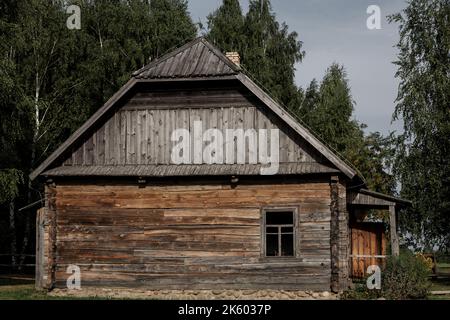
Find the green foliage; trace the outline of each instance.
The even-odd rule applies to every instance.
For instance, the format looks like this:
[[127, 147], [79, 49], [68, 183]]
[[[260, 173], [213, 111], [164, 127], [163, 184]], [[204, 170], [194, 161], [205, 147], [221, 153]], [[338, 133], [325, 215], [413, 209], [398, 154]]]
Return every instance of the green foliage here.
[[[10, 199], [17, 209], [38, 199], [40, 185], [32, 185], [27, 178], [28, 174], [124, 84], [133, 72], [173, 47], [192, 39], [196, 36], [196, 28], [187, 11], [187, 2], [183, 0], [137, 0], [121, 1], [93, 0], [89, 1], [77, 0], [69, 2], [81, 7], [81, 30], [69, 30], [66, 26], [66, 20], [69, 16], [65, 11], [68, 4], [65, 0], [42, 1], [38, 0], [9, 0], [0, 2], [0, 151], [1, 184], [7, 189], [0, 191], [0, 199]], [[31, 236], [32, 214], [16, 215], [17, 235]], [[8, 211], [7, 204], [0, 204], [0, 211]], [[13, 174], [21, 171], [21, 178]]]
[[146, 1], [142, 0], [122, 1], [78, 1], [82, 14], [82, 29], [78, 31], [69, 31], [76, 35], [77, 49], [72, 53], [76, 54], [73, 76], [73, 82], [81, 84], [76, 88], [75, 103], [79, 106], [89, 106], [88, 114], [90, 115], [110, 97], [130, 78], [131, 72], [140, 68], [172, 48], [190, 40], [196, 36], [196, 27], [192, 22], [187, 10], [187, 2], [182, 0], [158, 0]]
[[278, 23], [271, 7], [270, 0], [250, 0], [248, 13], [243, 16], [238, 0], [225, 0], [220, 8], [208, 16], [208, 32], [207, 37], [223, 51], [238, 51], [241, 57], [241, 63], [254, 79], [264, 86], [271, 94], [275, 98], [292, 110], [296, 110], [302, 99], [302, 90], [297, 87], [294, 82], [295, 64], [303, 59], [304, 53], [301, 49], [302, 45], [296, 32], [289, 32], [288, 27], [285, 23]]
[[2, 120], [0, 123], [0, 150], [5, 151], [0, 153], [0, 170], [12, 167], [22, 168], [23, 164], [22, 154], [24, 150], [23, 145], [26, 140], [26, 136], [29, 131], [31, 117], [27, 112], [27, 99], [22, 99], [23, 92], [20, 86], [15, 81], [16, 64], [7, 57], [0, 57], [0, 107]]
[[392, 176], [387, 172], [392, 164], [394, 138], [392, 134], [386, 137], [377, 132], [364, 135], [365, 126], [352, 119], [354, 103], [352, 99], [347, 77], [344, 67], [334, 63], [327, 70], [320, 84], [314, 78], [305, 92], [305, 97], [297, 112], [302, 120], [329, 145], [352, 163], [366, 179], [368, 187], [373, 190], [390, 194], [394, 191], [395, 182]]
[[87, 295], [82, 297], [72, 296], [61, 296], [51, 295], [45, 290], [36, 290], [34, 280], [33, 278], [27, 279], [28, 278], [20, 279], [11, 279], [3, 276], [0, 280], [0, 300], [115, 300], [115, 298], [106, 295], [104, 296], [99, 296], [95, 295], [89, 296]]
[[220, 47], [223, 52], [231, 52], [236, 51], [243, 55], [245, 44], [245, 36], [244, 22], [245, 18], [243, 14], [238, 0], [224, 0], [222, 6], [221, 6], [207, 17], [208, 21], [208, 28], [209, 30], [208, 37], [216, 46]]
[[19, 186], [23, 181], [23, 173], [16, 169], [9, 169], [7, 170], [0, 170], [0, 204], [5, 202], [10, 201], [15, 198], [19, 195]]
[[300, 62], [305, 54], [301, 49], [302, 45], [301, 41], [297, 40], [298, 36], [297, 32], [289, 32], [288, 27], [285, 23], [279, 23], [276, 19], [271, 7], [270, 1], [266, 0], [255, 0], [249, 2], [249, 9], [245, 19], [246, 41], [246, 46], [244, 51], [243, 62], [245, 66], [250, 72], [263, 86], [267, 88], [274, 97], [291, 109], [296, 107], [299, 103], [298, 90], [294, 82], [295, 68], [295, 63]]
[[445, 263], [450, 264], [450, 251], [439, 251], [441, 252], [436, 252], [435, 255], [436, 261], [440, 263]]
[[377, 299], [381, 297], [381, 293], [380, 290], [375, 290], [377, 289], [370, 290], [367, 288], [366, 281], [362, 281], [354, 284], [354, 288], [345, 291], [340, 295], [340, 299], [343, 300], [370, 300]]
[[410, 245], [432, 249], [444, 249], [450, 247], [450, 132], [450, 45], [450, 0], [411, 0], [405, 10], [398, 14], [391, 16], [390, 20], [399, 24], [400, 39], [397, 45], [399, 52], [397, 62], [398, 70], [396, 76], [401, 79], [394, 118], [404, 120], [404, 134], [398, 139], [395, 168], [395, 172], [402, 187], [402, 196], [413, 201], [413, 207], [405, 214], [401, 216], [400, 225], [404, 233], [410, 235]]
[[313, 79], [310, 83], [304, 94], [304, 98], [298, 108], [295, 112], [302, 120], [305, 123], [311, 128], [315, 127], [318, 120], [316, 116], [316, 111], [320, 98], [319, 89], [320, 91], [320, 85], [316, 79]]
[[368, 188], [375, 191], [387, 194], [395, 194], [395, 178], [390, 172], [395, 151], [395, 138], [393, 132], [385, 136], [378, 132], [374, 132], [367, 134], [363, 134], [364, 125], [360, 125], [359, 128], [354, 127], [354, 133], [348, 141], [347, 147], [344, 153], [346, 157], [361, 173], [365, 177]]
[[399, 257], [392, 257], [388, 258], [386, 267], [382, 274], [382, 293], [385, 298], [390, 299], [415, 299], [424, 298], [427, 296], [430, 286], [428, 279], [430, 271], [424, 260], [417, 257], [408, 251], [406, 251], [401, 253]]
[[[309, 120], [308, 125], [314, 129], [326, 142], [339, 152], [345, 151], [348, 141], [352, 136], [357, 127], [356, 122], [352, 121], [351, 118], [353, 111], [353, 102], [348, 84], [347, 76], [343, 66], [336, 64], [332, 64], [327, 70], [319, 88], [313, 81], [307, 91], [310, 96], [316, 98], [315, 102], [308, 101], [309, 104], [307, 112], [309, 116]], [[311, 90], [318, 90], [314, 94]]]
[[422, 299], [428, 296], [431, 285], [429, 281], [430, 270], [424, 260], [416, 256], [408, 250], [401, 252], [400, 257], [390, 257], [387, 259], [386, 266], [381, 274], [381, 290], [374, 289], [370, 290], [367, 287], [366, 280], [356, 284], [354, 289], [345, 291], [340, 298], [348, 300], [372, 299], [383, 298], [391, 300]]

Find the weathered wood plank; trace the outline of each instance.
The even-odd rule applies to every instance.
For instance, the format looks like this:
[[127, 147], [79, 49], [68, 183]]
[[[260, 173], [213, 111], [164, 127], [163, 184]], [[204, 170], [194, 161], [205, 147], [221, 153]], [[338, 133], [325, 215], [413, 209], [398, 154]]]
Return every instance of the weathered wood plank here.
[[[306, 142], [290, 129], [283, 127], [283, 123], [273, 114], [261, 108], [260, 103], [243, 95], [242, 89], [224, 87], [220, 89], [198, 88], [194, 90], [164, 90], [158, 89], [154, 92], [145, 92], [137, 91], [133, 97], [120, 109], [103, 122], [98, 124], [96, 130], [92, 132], [91, 137], [86, 137], [82, 143], [84, 160], [80, 163], [74, 160], [76, 149], [71, 157], [73, 165], [134, 164], [170, 164], [170, 153], [172, 145], [169, 134], [180, 125], [179, 118], [182, 115], [185, 122], [191, 124], [187, 127], [193, 135], [193, 121], [203, 121], [203, 132], [210, 128], [249, 129], [263, 129], [280, 128], [280, 162], [314, 162], [321, 158]], [[253, 155], [249, 153], [258, 151], [247, 146], [244, 155], [246, 164]], [[204, 163], [201, 157], [196, 157], [196, 163]], [[236, 163], [237, 157], [235, 153], [232, 163]], [[95, 146], [91, 156], [90, 152], [91, 146]], [[95, 141], [89, 141], [95, 135]]]
[[[98, 184], [82, 185], [66, 183], [57, 186], [56, 207], [57, 215], [55, 263], [59, 268], [55, 275], [58, 282], [66, 277], [64, 266], [70, 264], [82, 265], [83, 284], [98, 286], [101, 280], [104, 286], [121, 284], [131, 287], [137, 282], [144, 287], [155, 289], [163, 283], [168, 286], [187, 286], [211, 288], [218, 286], [237, 285], [248, 288], [288, 288], [307, 287], [311, 290], [320, 285], [328, 289], [330, 284], [330, 187], [328, 182], [272, 182], [269, 178], [266, 182], [239, 184], [232, 188], [229, 184], [207, 183], [155, 183], [143, 188], [122, 183], [112, 185]], [[279, 264], [261, 258], [261, 207], [277, 205], [298, 206], [298, 239], [299, 253], [297, 257]], [[211, 117], [210, 110], [206, 109], [207, 115], [202, 112], [201, 117]], [[187, 118], [176, 122], [188, 125]]]

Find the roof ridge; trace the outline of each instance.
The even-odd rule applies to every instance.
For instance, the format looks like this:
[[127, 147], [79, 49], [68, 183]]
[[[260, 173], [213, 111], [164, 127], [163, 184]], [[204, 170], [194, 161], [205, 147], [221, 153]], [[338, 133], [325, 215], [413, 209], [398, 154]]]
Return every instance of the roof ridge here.
[[242, 68], [233, 62], [218, 48], [210, 42], [204, 37], [201, 37], [203, 42], [208, 48], [214, 54], [220, 59], [226, 63], [233, 71], [238, 72], [242, 72]]
[[132, 73], [133, 78], [134, 77], [138, 75], [156, 65], [176, 55], [182, 51], [197, 44], [201, 39], [203, 37], [198, 37], [194, 39], [185, 44], [175, 48], [176, 49], [170, 49], [165, 53], [161, 56], [152, 61], [141, 68], [133, 72]]
[[137, 70], [132, 73], [132, 77], [137, 78], [146, 71], [171, 58], [176, 56], [182, 52], [198, 44], [198, 43], [202, 43], [207, 49], [236, 73], [240, 72], [242, 69], [234, 63], [229, 59], [216, 47], [207, 40], [204, 36], [200, 36], [183, 45], [178, 47], [174, 49], [169, 49], [170, 51], [164, 54], [160, 57], [149, 63], [143, 67]]

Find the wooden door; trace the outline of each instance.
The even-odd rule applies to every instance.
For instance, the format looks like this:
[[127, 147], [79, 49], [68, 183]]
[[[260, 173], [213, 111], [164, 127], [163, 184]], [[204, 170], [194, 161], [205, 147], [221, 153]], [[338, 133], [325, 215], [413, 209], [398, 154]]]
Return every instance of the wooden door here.
[[355, 223], [351, 225], [351, 253], [350, 258], [351, 272], [351, 276], [355, 278], [361, 278], [365, 277], [368, 266], [372, 265], [376, 265], [383, 267], [385, 263], [386, 253], [386, 246], [385, 227], [383, 223], [367, 222], [362, 223]]

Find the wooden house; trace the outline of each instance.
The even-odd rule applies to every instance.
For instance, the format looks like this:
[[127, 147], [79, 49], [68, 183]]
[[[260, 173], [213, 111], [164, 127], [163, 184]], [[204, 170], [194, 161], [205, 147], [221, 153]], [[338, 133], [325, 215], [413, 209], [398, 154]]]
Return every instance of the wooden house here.
[[[390, 210], [390, 240], [393, 253], [398, 253], [398, 240], [396, 230], [396, 209], [407, 201], [366, 190], [364, 182], [353, 167], [331, 150], [293, 117], [244, 73], [234, 55], [230, 59], [203, 38], [198, 38], [133, 73], [131, 79], [31, 174], [31, 179], [39, 178], [45, 180], [45, 206], [38, 213], [37, 284], [45, 288], [66, 287], [68, 265], [77, 265], [81, 270], [81, 286], [162, 289], [268, 289], [340, 291], [348, 286], [352, 270], [352, 258], [361, 253], [373, 255], [374, 251], [351, 252], [359, 237], [352, 237], [352, 216], [367, 209], [378, 208]], [[244, 132], [244, 137], [232, 136], [232, 140], [220, 144], [216, 136], [215, 156], [207, 153], [207, 145], [215, 142], [204, 135], [210, 130]], [[275, 172], [263, 172], [271, 163], [266, 162], [269, 151], [278, 154]], [[181, 151], [174, 147], [183, 140], [188, 148]], [[277, 133], [274, 140], [264, 140], [269, 131]], [[180, 129], [182, 135], [174, 140], [174, 132]], [[216, 156], [225, 154], [224, 160]], [[355, 223], [355, 230], [362, 225]]]

